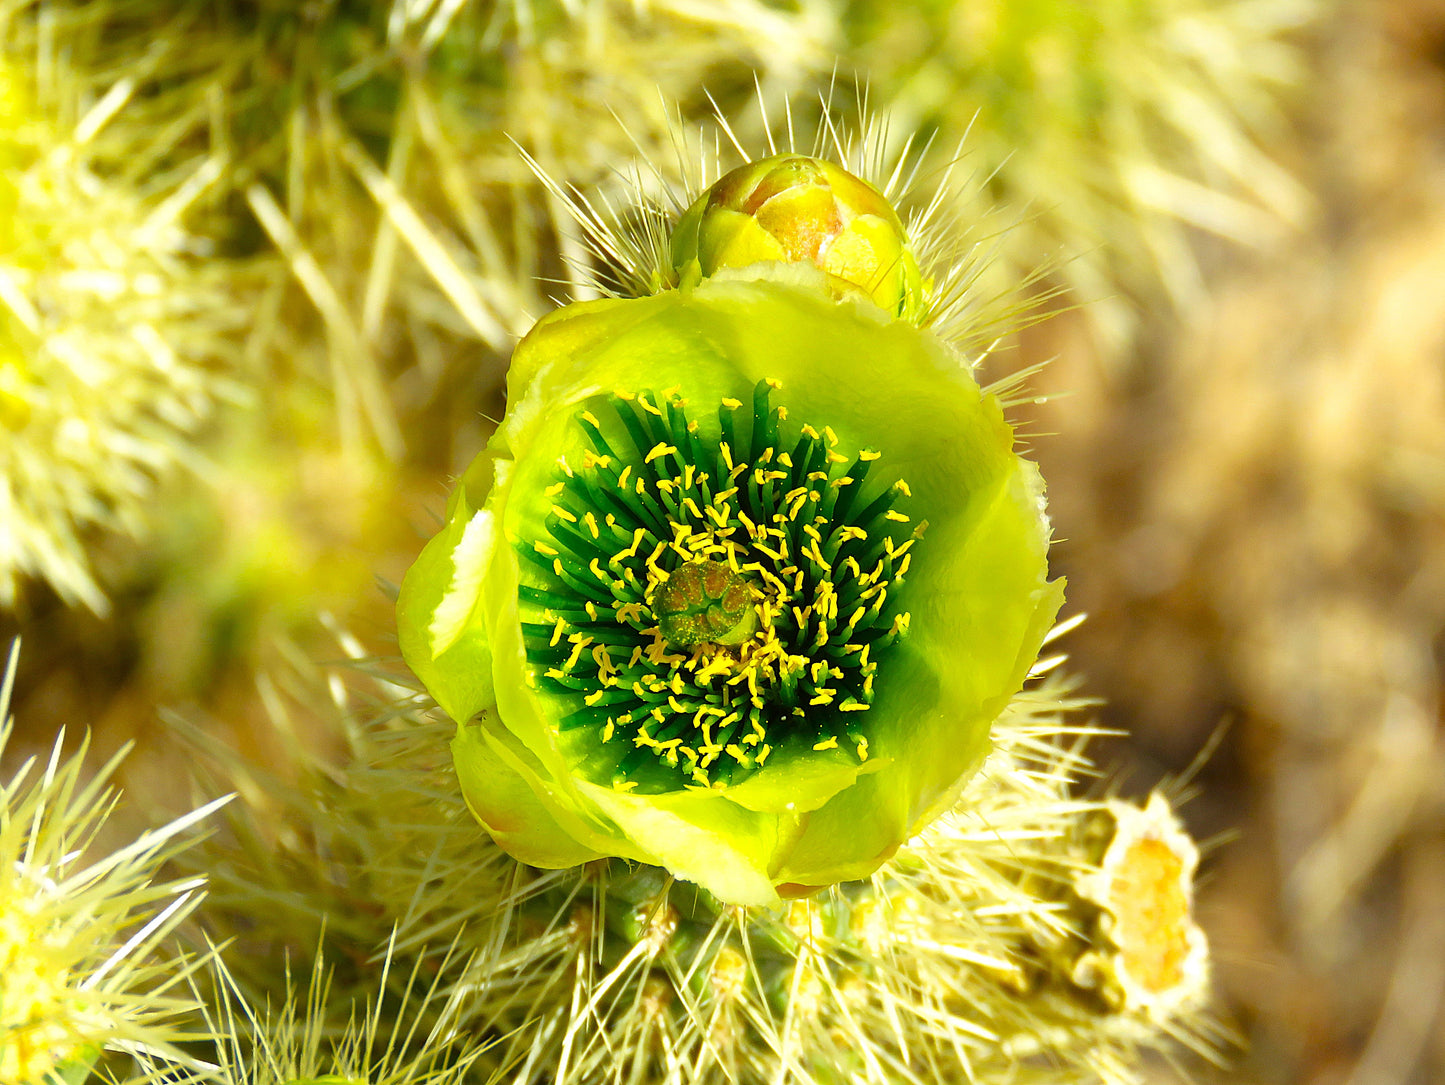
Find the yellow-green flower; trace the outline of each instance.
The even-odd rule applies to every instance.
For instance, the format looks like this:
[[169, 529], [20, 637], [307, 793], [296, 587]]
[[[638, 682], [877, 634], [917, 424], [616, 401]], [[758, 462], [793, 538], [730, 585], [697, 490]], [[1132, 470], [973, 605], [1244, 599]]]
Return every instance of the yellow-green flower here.
[[661, 865], [732, 903], [767, 903], [786, 893], [868, 875], [949, 803], [987, 750], [989, 725], [1021, 685], [1061, 599], [1061, 584], [1047, 582], [1042, 483], [1033, 465], [1017, 456], [1002, 412], [939, 339], [859, 298], [835, 299], [824, 274], [806, 265], [764, 264], [649, 297], [575, 304], [544, 318], [517, 349], [510, 374], [508, 415], [450, 499], [447, 522], [405, 578], [398, 606], [402, 654], [458, 728], [453, 753], [467, 802], [503, 848], [530, 865], [561, 867], [608, 855]]
[[902, 221], [888, 200], [874, 187], [828, 160], [786, 152], [743, 165], [721, 177], [686, 210], [672, 235], [673, 273], [685, 284], [727, 268], [742, 268], [758, 262], [809, 262], [827, 273], [834, 288], [842, 292], [861, 292], [887, 311], [912, 319], [924, 309], [924, 285]]

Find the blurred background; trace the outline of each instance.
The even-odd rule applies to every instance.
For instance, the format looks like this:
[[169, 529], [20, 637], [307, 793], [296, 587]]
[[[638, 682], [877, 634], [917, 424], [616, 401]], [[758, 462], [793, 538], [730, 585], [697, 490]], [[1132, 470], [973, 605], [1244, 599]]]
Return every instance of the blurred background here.
[[[674, 177], [675, 126], [705, 124], [715, 105], [752, 147], [791, 101], [800, 132], [816, 129], [820, 90], [847, 122], [861, 84], [897, 146], [911, 132], [933, 141], [929, 164], [960, 156], [952, 178], [925, 168], [916, 187], [948, 183], [988, 269], [978, 289], [1060, 312], [1006, 340], [983, 365], [990, 378], [1046, 362], [1014, 417], [1047, 479], [1069, 612], [1089, 615], [1062, 643], [1105, 725], [1128, 733], [1096, 749], [1109, 787], [1140, 796], [1162, 780], [1189, 777], [1198, 792], [1182, 813], [1207, 848], [1198, 907], [1214, 947], [1218, 1013], [1242, 1038], [1226, 1069], [1186, 1062], [1195, 1081], [1304, 1085], [1435, 1085], [1445, 1079], [1445, 771], [1440, 673], [1445, 629], [1445, 3], [1440, 0], [939, 0], [904, 6], [877, 0], [456, 0], [0, 2], [0, 644], [22, 635], [11, 759], [48, 746], [61, 725], [107, 752], [135, 740], [125, 784], [147, 810], [185, 803], [185, 757], [162, 713], [194, 721], [256, 763], [278, 763], [279, 675], [340, 657], [339, 631], [372, 656], [395, 654], [388, 594], [435, 526], [449, 482], [481, 447], [498, 416], [510, 344], [559, 299], [587, 293], [586, 256], [557, 196], [535, 181], [517, 145], [561, 182], [620, 199], [617, 171], [640, 154]], [[329, 703], [286, 700], [287, 726], [339, 747]]]

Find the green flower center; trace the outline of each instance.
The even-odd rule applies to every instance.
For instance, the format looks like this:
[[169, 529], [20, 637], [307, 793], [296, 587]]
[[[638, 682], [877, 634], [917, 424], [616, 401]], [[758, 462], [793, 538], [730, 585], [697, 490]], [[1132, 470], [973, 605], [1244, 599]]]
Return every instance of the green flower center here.
[[600, 774], [616, 788], [651, 793], [742, 782], [780, 749], [840, 750], [861, 762], [868, 757], [868, 714], [881, 655], [908, 629], [909, 615], [894, 604], [921, 530], [895, 505], [910, 492], [902, 480], [867, 495], [866, 479], [878, 452], [841, 453], [832, 429], [788, 425], [786, 408], [769, 404], [773, 384], [758, 383], [750, 412], [736, 399], [722, 399], [715, 434], [705, 434], [679, 395], [662, 401], [648, 393], [599, 397], [576, 417], [590, 445], [579, 462], [559, 461], [545, 537], [515, 543], [537, 573], [518, 589], [526, 652], [536, 687], [573, 704], [559, 724], [564, 733], [584, 729], [598, 740]]
[[654, 608], [662, 637], [672, 646], [686, 648], [708, 641], [720, 644], [739, 644], [748, 639], [757, 627], [757, 612], [754, 606], [749, 581], [725, 562], [713, 558], [684, 564], [672, 571], [655, 595]]

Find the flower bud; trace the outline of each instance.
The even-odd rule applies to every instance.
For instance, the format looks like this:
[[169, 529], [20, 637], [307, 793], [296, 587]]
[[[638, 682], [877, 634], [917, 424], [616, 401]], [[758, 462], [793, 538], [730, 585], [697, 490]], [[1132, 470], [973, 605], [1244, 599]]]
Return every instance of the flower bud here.
[[811, 263], [827, 273], [837, 295], [864, 294], [888, 312], [910, 320], [918, 316], [924, 308], [924, 286], [901, 219], [886, 198], [872, 186], [833, 163], [803, 155], [781, 154], [750, 163], [725, 174], [682, 215], [672, 237], [672, 267], [682, 285], [689, 285], [724, 268], [736, 268], [766, 261]]

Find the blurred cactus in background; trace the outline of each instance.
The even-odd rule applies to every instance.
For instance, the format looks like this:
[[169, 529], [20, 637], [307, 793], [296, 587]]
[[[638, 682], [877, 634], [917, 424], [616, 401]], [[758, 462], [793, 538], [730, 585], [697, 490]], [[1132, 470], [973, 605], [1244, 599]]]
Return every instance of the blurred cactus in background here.
[[1117, 360], [1143, 314], [1164, 304], [1186, 311], [1203, 296], [1202, 270], [1193, 235], [1202, 230], [1247, 246], [1267, 244], [1303, 222], [1310, 198], [1269, 150], [1286, 126], [1281, 96], [1303, 81], [1298, 36], [1321, 12], [1319, 0], [939, 0], [903, 6], [872, 0], [844, 0], [839, 4], [846, 54], [881, 88], [899, 132], [937, 131], [947, 145], [962, 139], [965, 158], [1009, 232], [998, 240], [1000, 275], [1017, 277], [1051, 254], [1061, 262], [1057, 272], [1098, 331], [1104, 357]]
[[88, 99], [63, 55], [37, 55], [0, 50], [0, 405], [0, 607], [15, 604], [19, 580], [34, 577], [50, 585], [65, 601], [103, 612], [108, 604], [86, 554], [86, 539], [98, 530], [140, 535], [150, 526], [146, 510], [160, 480], [195, 459], [198, 432], [226, 390], [216, 371], [221, 339], [240, 322], [236, 301], [219, 285], [217, 271], [198, 259], [202, 247], [183, 230], [184, 212], [216, 178], [203, 169], [141, 182], [111, 174], [112, 165], [98, 147], [102, 134], [136, 89], [132, 81], [115, 82], [96, 100]]

